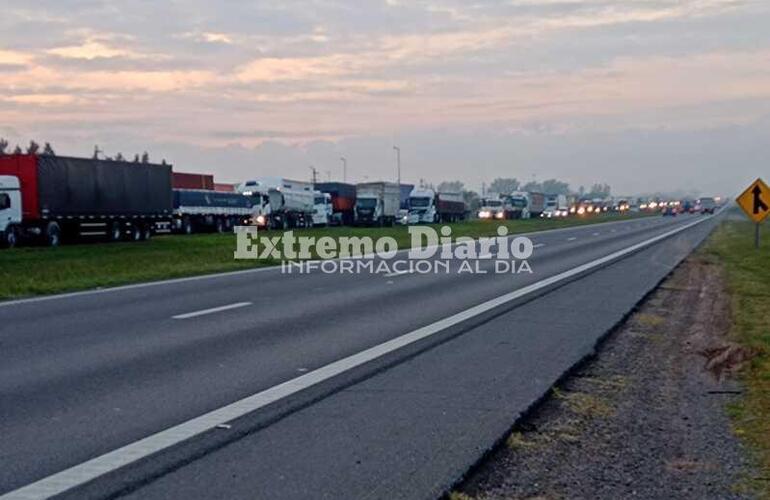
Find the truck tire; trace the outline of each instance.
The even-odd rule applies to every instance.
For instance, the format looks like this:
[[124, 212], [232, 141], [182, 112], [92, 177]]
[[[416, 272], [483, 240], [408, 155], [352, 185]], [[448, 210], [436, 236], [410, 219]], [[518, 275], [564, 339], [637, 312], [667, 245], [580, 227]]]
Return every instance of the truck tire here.
[[119, 242], [122, 238], [122, 233], [121, 224], [118, 222], [113, 222], [110, 227], [109, 233], [108, 234], [108, 238], [110, 242]]
[[192, 226], [192, 222], [188, 216], [184, 216], [182, 220], [181, 227], [182, 233], [187, 235], [192, 234], [193, 230]]
[[130, 241], [132, 241], [136, 242], [141, 241], [142, 237], [142, 231], [141, 227], [137, 224], [132, 224], [130, 227], [129, 233], [129, 237]]
[[152, 225], [150, 224], [144, 224], [141, 229], [141, 238], [143, 241], [147, 241], [151, 239], [153, 233], [152, 230]]
[[220, 234], [225, 232], [225, 223], [222, 218], [217, 218], [215, 221], [215, 232]]
[[7, 248], [12, 248], [16, 246], [18, 242], [18, 235], [15, 227], [10, 225], [2, 235], [2, 247]]
[[57, 222], [49, 222], [46, 227], [45, 234], [45, 241], [48, 246], [53, 247], [58, 247], [61, 242], [61, 228]]

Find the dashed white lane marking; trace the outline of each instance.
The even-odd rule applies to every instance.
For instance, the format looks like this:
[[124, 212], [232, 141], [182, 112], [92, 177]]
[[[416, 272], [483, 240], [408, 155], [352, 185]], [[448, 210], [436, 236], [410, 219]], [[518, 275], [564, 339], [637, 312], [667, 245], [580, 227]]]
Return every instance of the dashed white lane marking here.
[[601, 234], [598, 232], [596, 232], [591, 235], [593, 236], [598, 236]]
[[163, 450], [255, 411], [385, 355], [421, 340], [515, 300], [600, 267], [713, 218], [712, 216], [683, 225], [659, 235], [500, 296], [382, 343], [346, 357], [244, 398], [111, 451], [7, 493], [0, 495], [0, 500], [35, 499], [55, 496]]
[[568, 240], [566, 241], [573, 241], [577, 239], [577, 237], [571, 237], [566, 239]]
[[252, 302], [240, 302], [236, 303], [222, 306], [203, 310], [196, 311], [188, 313], [176, 315], [171, 318], [179, 320], [183, 319], [187, 319], [220, 312], [244, 307], [252, 305]]
[[399, 271], [395, 271], [382, 275], [386, 277], [391, 277], [400, 276], [405, 274], [409, 274], [412, 272], [409, 270], [403, 270]]
[[539, 248], [545, 246], [545, 244], [543, 243], [538, 243], [533, 245], [533, 248]]

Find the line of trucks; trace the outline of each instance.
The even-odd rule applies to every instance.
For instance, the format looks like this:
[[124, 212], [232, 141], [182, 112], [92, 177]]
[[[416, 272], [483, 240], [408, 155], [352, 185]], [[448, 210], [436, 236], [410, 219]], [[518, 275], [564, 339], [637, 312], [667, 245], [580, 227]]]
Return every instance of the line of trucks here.
[[548, 195], [536, 192], [515, 191], [509, 194], [487, 194], [481, 200], [478, 215], [479, 219], [496, 219], [500, 220], [519, 219], [527, 219], [535, 217], [544, 217], [548, 218], [563, 217], [569, 214], [568, 198], [563, 194], [555, 195]]
[[8, 248], [29, 240], [57, 247], [63, 240], [92, 239], [112, 241], [145, 241], [155, 234], [176, 233], [187, 234], [206, 231], [226, 232], [236, 225], [255, 225], [269, 229], [337, 225], [389, 226], [397, 223], [460, 222], [468, 217], [467, 206], [460, 193], [440, 193], [431, 189], [387, 182], [367, 182], [354, 185], [336, 182], [312, 183], [275, 177], [262, 177], [235, 185], [217, 184], [210, 175], [173, 172], [171, 165], [29, 154], [0, 155], [0, 244]]

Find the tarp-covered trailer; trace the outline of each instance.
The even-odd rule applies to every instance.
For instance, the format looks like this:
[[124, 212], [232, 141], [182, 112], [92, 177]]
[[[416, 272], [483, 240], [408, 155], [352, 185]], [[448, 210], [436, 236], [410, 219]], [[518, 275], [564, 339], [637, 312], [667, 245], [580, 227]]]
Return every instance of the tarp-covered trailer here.
[[204, 190], [173, 189], [174, 217], [173, 230], [186, 234], [208, 230], [212, 230], [220, 233], [231, 229], [235, 226], [248, 224], [252, 211], [252, 203], [250, 198], [235, 192], [230, 193]]
[[110, 241], [147, 239], [155, 232], [169, 232], [172, 213], [171, 165], [165, 165], [43, 155], [0, 155], [0, 176], [18, 179], [20, 194], [20, 221], [13, 229], [21, 239], [39, 238], [51, 245], [58, 245], [63, 237], [105, 237]]

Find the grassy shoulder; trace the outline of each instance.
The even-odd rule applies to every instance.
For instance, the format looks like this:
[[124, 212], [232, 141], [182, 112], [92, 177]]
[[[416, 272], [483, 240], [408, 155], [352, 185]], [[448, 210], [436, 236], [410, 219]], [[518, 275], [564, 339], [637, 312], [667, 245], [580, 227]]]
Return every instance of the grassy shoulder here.
[[[53, 249], [38, 247], [19, 248], [0, 251], [0, 300], [181, 277], [239, 270], [277, 264], [272, 260], [234, 260], [233, 253], [236, 247], [235, 235], [230, 234], [199, 234], [187, 236], [178, 235], [157, 237], [148, 242], [132, 243], [71, 245]], [[645, 215], [641, 214], [605, 215], [582, 218], [518, 220], [510, 221], [473, 221], [451, 224], [454, 236], [480, 237], [494, 235], [499, 225], [505, 225], [512, 234], [627, 219]], [[410, 247], [410, 238], [405, 226], [385, 228], [319, 228], [294, 231], [295, 235], [337, 238], [341, 236], [392, 236], [401, 249]]]
[[715, 231], [704, 251], [723, 265], [726, 273], [731, 301], [733, 322], [732, 333], [735, 340], [757, 354], [742, 371], [741, 376], [745, 385], [745, 393], [742, 401], [730, 408], [734, 421], [735, 431], [756, 455], [759, 472], [755, 486], [770, 499], [770, 264], [770, 236], [767, 223], [762, 227], [763, 241], [759, 250], [754, 248], [754, 224], [747, 222], [736, 222], [731, 221], [723, 224]]

